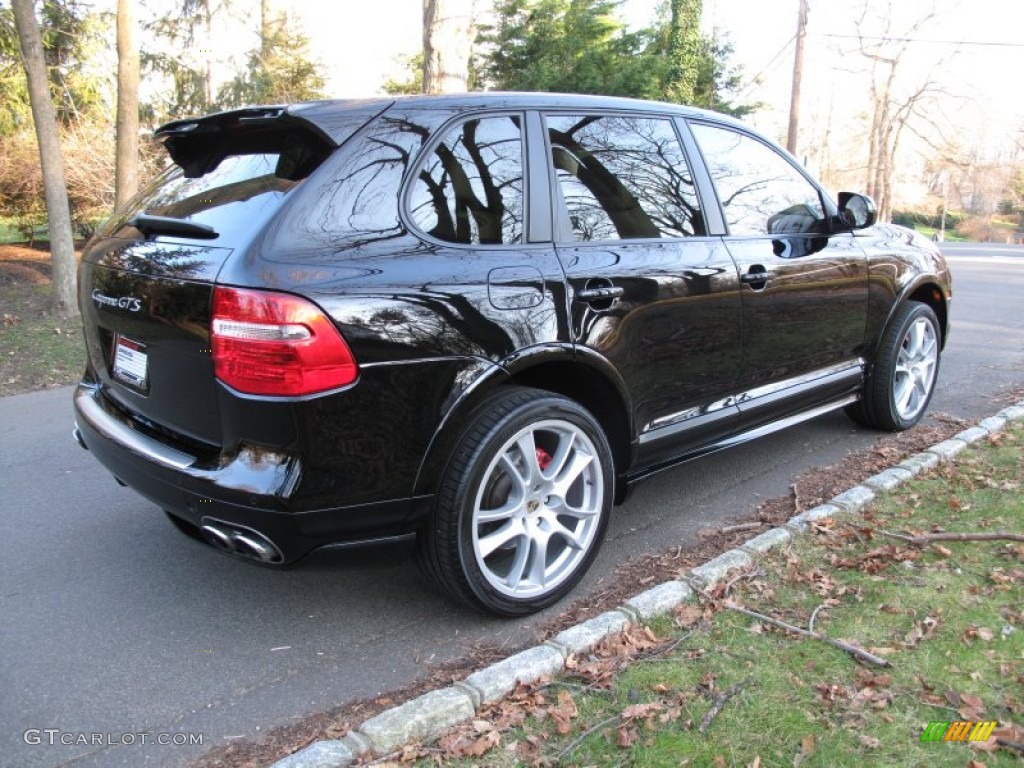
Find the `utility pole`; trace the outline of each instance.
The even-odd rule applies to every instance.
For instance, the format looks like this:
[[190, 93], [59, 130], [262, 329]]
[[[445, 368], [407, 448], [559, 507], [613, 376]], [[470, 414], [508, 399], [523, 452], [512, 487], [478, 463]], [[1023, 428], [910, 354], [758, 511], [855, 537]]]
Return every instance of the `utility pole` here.
[[791, 100], [787, 140], [787, 150], [796, 157], [798, 134], [801, 86], [802, 82], [804, 51], [804, 46], [808, 16], [808, 0], [800, 0], [797, 30], [795, 40], [795, 48]]

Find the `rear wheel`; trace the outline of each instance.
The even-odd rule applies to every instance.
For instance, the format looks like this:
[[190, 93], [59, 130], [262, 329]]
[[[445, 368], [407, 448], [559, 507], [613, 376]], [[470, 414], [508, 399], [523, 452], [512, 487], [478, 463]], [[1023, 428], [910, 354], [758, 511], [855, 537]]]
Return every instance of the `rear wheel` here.
[[936, 315], [928, 305], [917, 302], [908, 302], [899, 307], [879, 343], [876, 359], [866, 380], [861, 401], [847, 409], [852, 418], [868, 426], [891, 431], [900, 431], [908, 429], [920, 421], [932, 396], [940, 364], [940, 330]]
[[572, 400], [538, 390], [516, 388], [504, 390], [477, 410], [448, 465], [439, 489], [433, 520], [420, 540], [420, 560], [426, 571], [450, 594], [460, 601], [500, 615], [515, 616], [531, 613], [554, 603], [572, 589], [591, 565], [605, 533], [613, 490], [612, 463], [606, 437], [591, 414]]

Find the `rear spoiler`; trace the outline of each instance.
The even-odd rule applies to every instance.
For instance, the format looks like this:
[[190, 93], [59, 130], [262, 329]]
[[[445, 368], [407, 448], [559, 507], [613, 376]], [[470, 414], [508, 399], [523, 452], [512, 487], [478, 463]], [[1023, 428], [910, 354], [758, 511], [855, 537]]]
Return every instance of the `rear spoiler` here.
[[327, 150], [337, 148], [369, 121], [392, 106], [394, 100], [350, 101], [341, 100], [331, 102], [315, 102], [292, 105], [257, 106], [220, 112], [201, 117], [168, 122], [155, 130], [154, 137], [162, 142], [172, 160], [183, 168], [187, 177], [198, 177], [215, 167], [226, 154], [278, 152], [284, 135], [300, 134]]

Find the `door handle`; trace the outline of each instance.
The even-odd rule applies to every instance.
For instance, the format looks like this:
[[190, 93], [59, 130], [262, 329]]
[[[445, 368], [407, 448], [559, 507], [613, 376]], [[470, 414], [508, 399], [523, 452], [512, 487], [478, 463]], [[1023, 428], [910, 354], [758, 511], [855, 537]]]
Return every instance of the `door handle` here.
[[579, 300], [584, 302], [603, 301], [619, 298], [624, 295], [624, 289], [619, 286], [603, 286], [599, 287], [585, 288], [577, 292], [576, 297]]
[[747, 284], [762, 283], [766, 282], [768, 276], [766, 272], [749, 272], [742, 275], [740, 281]]
[[761, 290], [766, 286], [769, 278], [769, 274], [763, 265], [756, 264], [751, 266], [748, 271], [740, 276], [740, 281], [751, 286], [754, 290]]

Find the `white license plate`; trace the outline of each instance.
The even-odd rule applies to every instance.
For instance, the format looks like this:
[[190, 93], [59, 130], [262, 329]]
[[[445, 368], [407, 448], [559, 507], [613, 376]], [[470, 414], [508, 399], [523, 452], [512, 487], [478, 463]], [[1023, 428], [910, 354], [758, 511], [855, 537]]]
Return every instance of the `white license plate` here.
[[147, 379], [148, 358], [144, 344], [119, 336], [116, 338], [113, 371], [115, 377], [140, 389], [146, 389]]

